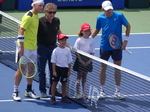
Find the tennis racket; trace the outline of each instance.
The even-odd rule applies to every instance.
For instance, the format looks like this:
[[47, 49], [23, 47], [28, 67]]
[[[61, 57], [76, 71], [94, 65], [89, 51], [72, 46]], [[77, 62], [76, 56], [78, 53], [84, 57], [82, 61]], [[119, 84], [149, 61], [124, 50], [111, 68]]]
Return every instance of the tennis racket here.
[[[111, 33], [109, 36], [109, 40], [108, 38], [109, 42], [109, 46], [110, 44], [111, 48], [116, 49], [120, 49], [122, 45], [122, 42], [121, 42], [119, 37], [117, 37], [119, 36], [114, 33]], [[132, 52], [126, 49], [124, 50], [126, 51], [130, 54], [132, 54]]]
[[[18, 53], [18, 58], [16, 59], [18, 63], [19, 69], [22, 75], [27, 78], [32, 78], [36, 75], [37, 71], [37, 67], [34, 61], [29, 58], [30, 57], [24, 56], [24, 55], [20, 57]], [[16, 51], [19, 51], [17, 50], [19, 47], [20, 46], [18, 41], [15, 41], [16, 45]]]
[[32, 78], [36, 75], [37, 71], [37, 68], [35, 62], [34, 64], [34, 60], [33, 62], [30, 58], [23, 55], [24, 56], [19, 57], [19, 63], [18, 61], [20, 71], [23, 76], [27, 78]]

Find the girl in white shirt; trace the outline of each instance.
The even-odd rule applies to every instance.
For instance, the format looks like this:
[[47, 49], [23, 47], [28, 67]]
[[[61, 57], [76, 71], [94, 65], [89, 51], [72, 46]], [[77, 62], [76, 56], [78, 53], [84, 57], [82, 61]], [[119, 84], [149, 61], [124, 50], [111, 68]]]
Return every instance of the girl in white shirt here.
[[[92, 59], [89, 58], [80, 54], [76, 53], [76, 58], [73, 68], [74, 71], [77, 71], [76, 87], [76, 91], [75, 98], [77, 99], [81, 99], [83, 98], [88, 99], [88, 97], [85, 93], [85, 87], [86, 79], [88, 72], [92, 72], [93, 67], [92, 64]], [[95, 50], [94, 46], [94, 42], [93, 38], [90, 38], [91, 32], [91, 28], [89, 24], [87, 23], [85, 23], [81, 25], [81, 28], [78, 34], [79, 38], [76, 41], [74, 45], [74, 49], [75, 48], [79, 50], [83, 51], [92, 55], [94, 55], [94, 50]], [[82, 94], [80, 94], [79, 89], [80, 85], [80, 81], [82, 78]]]

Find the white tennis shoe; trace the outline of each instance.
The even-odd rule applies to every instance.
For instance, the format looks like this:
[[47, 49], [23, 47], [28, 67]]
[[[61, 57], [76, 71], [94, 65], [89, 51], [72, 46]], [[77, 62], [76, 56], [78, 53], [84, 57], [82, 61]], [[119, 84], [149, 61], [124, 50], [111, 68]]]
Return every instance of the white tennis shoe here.
[[120, 100], [124, 100], [125, 98], [125, 97], [120, 91], [116, 91], [114, 94], [116, 98]]
[[19, 95], [19, 92], [17, 91], [12, 94], [12, 99], [15, 101], [21, 101], [21, 99]]
[[27, 97], [35, 99], [40, 99], [40, 97], [38, 95], [37, 97], [33, 90], [28, 92], [26, 90], [25, 93], [25, 97]]
[[83, 98], [82, 94], [78, 93], [75, 94], [75, 99], [79, 100]]
[[100, 93], [99, 99], [105, 99], [106, 97], [106, 95], [103, 89]]

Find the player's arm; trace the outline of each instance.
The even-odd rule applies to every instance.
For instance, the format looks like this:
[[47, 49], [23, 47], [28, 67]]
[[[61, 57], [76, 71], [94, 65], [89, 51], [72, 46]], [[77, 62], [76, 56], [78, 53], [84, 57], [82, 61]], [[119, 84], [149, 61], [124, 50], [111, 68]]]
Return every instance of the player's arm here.
[[71, 74], [71, 63], [69, 63], [68, 66], [68, 76], [72, 75]]
[[128, 23], [127, 27], [126, 25], [125, 37], [124, 41], [122, 45], [122, 49], [124, 50], [125, 49], [128, 42], [129, 34], [130, 36], [130, 31], [131, 27], [129, 23]]
[[18, 40], [20, 44], [20, 47], [18, 52], [21, 57], [24, 53], [24, 33], [26, 30], [20, 27], [19, 26], [18, 36]]
[[52, 63], [53, 75], [56, 76], [57, 76], [56, 67], [56, 63]]
[[94, 29], [91, 35], [92, 38], [93, 36], [93, 38], [99, 33], [100, 29]]

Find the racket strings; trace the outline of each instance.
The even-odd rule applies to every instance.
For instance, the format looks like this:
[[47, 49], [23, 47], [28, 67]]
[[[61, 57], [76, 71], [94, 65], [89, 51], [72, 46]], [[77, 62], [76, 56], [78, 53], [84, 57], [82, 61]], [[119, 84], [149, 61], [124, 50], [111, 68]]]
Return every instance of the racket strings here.
[[19, 67], [22, 74], [24, 76], [27, 78], [33, 78], [35, 76], [36, 72], [36, 66], [33, 61], [29, 59], [26, 57], [22, 56], [20, 59], [19, 63]]

